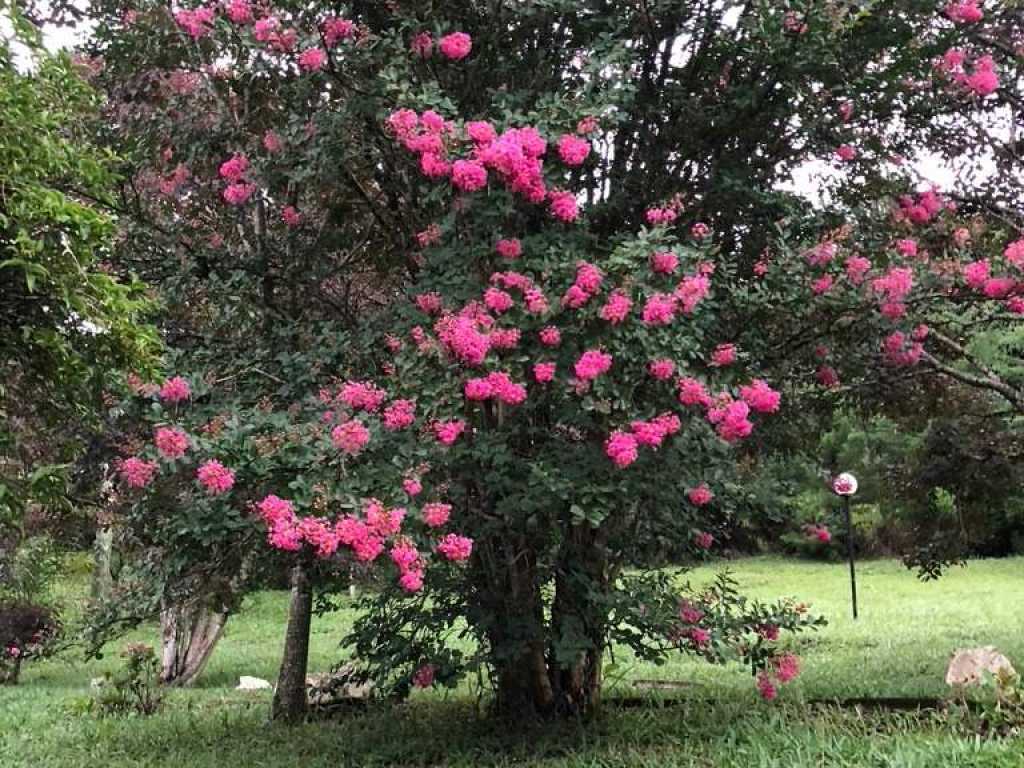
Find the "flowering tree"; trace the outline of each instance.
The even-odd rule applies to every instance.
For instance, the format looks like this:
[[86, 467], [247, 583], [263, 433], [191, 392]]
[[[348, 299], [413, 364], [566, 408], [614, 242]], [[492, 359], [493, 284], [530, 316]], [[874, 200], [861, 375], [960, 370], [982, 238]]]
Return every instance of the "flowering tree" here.
[[[882, 205], [911, 186], [893, 156], [953, 148], [938, 118], [965, 127], [1015, 102], [1003, 83], [1014, 60], [1013, 10], [927, 0], [862, 7], [847, 3], [652, 5], [585, 3], [448, 4], [443, 20], [429, 3], [351, 4], [342, 11], [286, 1], [266, 8], [236, 0], [219, 6], [143, 3], [125, 14], [121, 3], [93, 3], [105, 83], [122, 135], [140, 146], [140, 200], [150, 274], [171, 291], [182, 340], [201, 326], [197, 356], [207, 361], [261, 350], [234, 371], [262, 370], [297, 345], [305, 352], [270, 372], [274, 396], [288, 406], [319, 380], [347, 368], [348, 383], [325, 394], [336, 461], [309, 465], [310, 481], [340, 489], [319, 509], [286, 485], [249, 488], [275, 549], [294, 553], [295, 597], [285, 668], [303, 668], [312, 561], [346, 554], [373, 563], [387, 551], [396, 586], [377, 601], [352, 640], [380, 679], [406, 685], [454, 680], [459, 670], [484, 665], [509, 710], [586, 711], [599, 700], [601, 653], [617, 640], [653, 657], [678, 645], [711, 656], [735, 646], [764, 668], [776, 627], [806, 624], [790, 607], [740, 604], [725, 587], [681, 606], [666, 580], [628, 571], [640, 540], [657, 535], [712, 547], [714, 515], [729, 512], [723, 484], [762, 420], [780, 407], [777, 392], [807, 360], [794, 352], [836, 329], [859, 342], [896, 319], [911, 290], [901, 265], [857, 255], [842, 280], [869, 282], [842, 313], [831, 305], [839, 243], [857, 235], [869, 249], [892, 240], [864, 201]], [[359, 321], [372, 299], [390, 305], [378, 323], [389, 336], [364, 364], [319, 354], [316, 324], [341, 315]], [[851, 170], [824, 214], [776, 188], [799, 165], [825, 156]], [[898, 226], [936, 221], [943, 204], [928, 192], [899, 204]], [[443, 641], [464, 619], [480, 651], [467, 659]], [[888, 329], [890, 361], [901, 366], [925, 352]], [[366, 270], [339, 284], [351, 264], [401, 266], [402, 280]], [[820, 298], [808, 302], [808, 285], [785, 277], [795, 252]], [[160, 274], [168, 252], [179, 254], [185, 279]], [[970, 137], [976, 152], [999, 131]], [[786, 217], [792, 230], [777, 239], [774, 223]], [[778, 239], [779, 253], [764, 261], [764, 248]], [[787, 246], [812, 239], [812, 254]], [[370, 247], [380, 259], [354, 258]]]

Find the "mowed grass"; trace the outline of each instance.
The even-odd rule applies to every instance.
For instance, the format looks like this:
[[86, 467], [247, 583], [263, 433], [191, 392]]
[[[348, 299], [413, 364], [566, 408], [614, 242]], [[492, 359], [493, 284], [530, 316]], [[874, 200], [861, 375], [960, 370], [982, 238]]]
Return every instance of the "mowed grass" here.
[[[152, 718], [97, 718], [84, 711], [90, 679], [116, 663], [116, 646], [104, 660], [56, 659], [28, 667], [18, 688], [0, 689], [0, 766], [197, 766], [201, 767], [445, 765], [458, 766], [844, 766], [1024, 766], [1024, 740], [977, 738], [958, 722], [933, 713], [900, 713], [824, 705], [813, 701], [868, 697], [940, 697], [948, 693], [942, 678], [950, 653], [960, 646], [995, 645], [1024, 668], [1024, 558], [972, 562], [967, 569], [955, 569], [938, 583], [922, 584], [894, 561], [871, 561], [857, 566], [861, 619], [851, 619], [847, 566], [756, 557], [727, 564], [745, 592], [763, 600], [792, 595], [829, 619], [829, 627], [789, 641], [803, 659], [803, 674], [771, 705], [758, 701], [749, 673], [737, 666], [711, 667], [682, 656], [661, 667], [637, 662], [619, 648], [609, 668], [608, 699], [641, 696], [637, 681], [675, 682], [679, 688], [660, 691], [648, 706], [626, 709], [610, 705], [598, 722], [563, 724], [526, 730], [509, 728], [488, 718], [467, 687], [454, 694], [418, 693], [404, 706], [380, 706], [292, 729], [267, 722], [270, 694], [234, 691], [240, 674], [275, 679], [288, 595], [270, 591], [253, 596], [231, 622], [201, 682], [192, 690], [170, 692], [167, 709]], [[353, 614], [346, 609], [313, 622], [310, 671], [327, 670], [342, 654], [337, 644]], [[694, 583], [711, 579], [720, 564], [691, 572]], [[153, 627], [130, 637], [156, 643]], [[663, 697], [684, 700], [664, 707]]]

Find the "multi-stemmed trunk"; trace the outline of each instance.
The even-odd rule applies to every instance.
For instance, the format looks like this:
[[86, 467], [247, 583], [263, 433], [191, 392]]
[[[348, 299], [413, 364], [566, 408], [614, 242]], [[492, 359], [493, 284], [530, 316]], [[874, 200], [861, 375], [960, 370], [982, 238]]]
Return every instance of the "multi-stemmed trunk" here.
[[492, 619], [487, 635], [496, 657], [494, 682], [499, 713], [515, 719], [569, 716], [587, 717], [595, 713], [600, 705], [606, 616], [600, 599], [609, 587], [608, 568], [600, 531], [583, 526], [569, 527], [556, 563], [554, 599], [548, 612], [545, 607], [536, 560], [525, 540], [507, 541], [484, 548], [478, 563], [488, 575], [482, 608]]
[[229, 613], [226, 607], [214, 608], [203, 600], [198, 599], [187, 603], [165, 604], [161, 611], [161, 682], [168, 685], [181, 686], [190, 685], [203, 670], [223, 632]]
[[312, 581], [307, 562], [301, 560], [293, 566], [291, 573], [291, 596], [288, 621], [280, 669], [272, 706], [272, 719], [294, 723], [304, 719], [307, 712], [307, 695], [306, 682], [313, 595], [312, 590]]

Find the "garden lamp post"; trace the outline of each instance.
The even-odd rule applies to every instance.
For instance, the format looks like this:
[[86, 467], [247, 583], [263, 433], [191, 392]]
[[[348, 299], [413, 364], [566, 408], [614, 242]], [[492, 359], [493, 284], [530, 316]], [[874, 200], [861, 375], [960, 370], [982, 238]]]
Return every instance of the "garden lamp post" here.
[[856, 492], [858, 488], [857, 478], [850, 473], [843, 473], [834, 479], [832, 486], [833, 492], [842, 497], [844, 512], [851, 587], [852, 609], [854, 621], [858, 618], [856, 583], [854, 555], [854, 547], [850, 499]]

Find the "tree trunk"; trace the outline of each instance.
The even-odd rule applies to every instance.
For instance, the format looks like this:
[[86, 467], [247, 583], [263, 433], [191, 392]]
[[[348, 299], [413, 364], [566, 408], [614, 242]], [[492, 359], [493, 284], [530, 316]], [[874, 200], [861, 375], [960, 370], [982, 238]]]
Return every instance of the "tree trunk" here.
[[175, 686], [187, 686], [194, 682], [204, 668], [221, 636], [229, 614], [226, 610], [215, 611], [199, 599], [186, 604], [166, 604], [161, 613], [161, 670], [160, 679], [162, 683]]
[[114, 533], [111, 525], [99, 523], [97, 527], [93, 550], [94, 558], [91, 591], [92, 598], [102, 601], [108, 601], [111, 597], [114, 579], [113, 570], [113, 547]]
[[591, 716], [600, 710], [603, 677], [602, 668], [608, 609], [601, 599], [608, 591], [610, 583], [606, 544], [603, 532], [587, 525], [570, 525], [560, 553], [555, 583], [555, 595], [552, 607], [549, 655], [548, 661], [556, 708], [561, 715]]
[[307, 563], [301, 561], [293, 567], [291, 574], [291, 602], [279, 675], [272, 705], [272, 719], [293, 723], [304, 720], [307, 710], [307, 697], [306, 680], [308, 661], [309, 640], [312, 610], [312, 585]]

